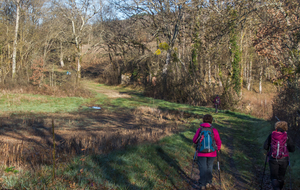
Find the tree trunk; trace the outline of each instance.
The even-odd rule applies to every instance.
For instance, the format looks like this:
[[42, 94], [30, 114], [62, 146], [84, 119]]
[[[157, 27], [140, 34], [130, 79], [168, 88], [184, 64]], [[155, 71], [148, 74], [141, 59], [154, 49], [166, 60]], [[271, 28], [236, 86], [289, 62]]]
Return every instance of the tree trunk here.
[[215, 81], [214, 82], [216, 86], [217, 83], [217, 65], [215, 65], [214, 70], [214, 75]]
[[209, 57], [208, 66], [208, 81], [210, 87], [211, 85], [211, 62]]
[[10, 43], [8, 41], [7, 48], [7, 59], [10, 59], [11, 55], [9, 54], [11, 54], [10, 49]]
[[241, 31], [240, 47], [241, 58], [240, 59], [240, 95], [239, 93], [240, 97], [242, 97], [243, 85], [243, 61], [244, 61], [243, 57], [244, 59], [243, 54], [243, 40], [244, 36], [243, 35], [243, 31]]
[[23, 57], [22, 52], [23, 54], [23, 49], [21, 46], [19, 50], [21, 52], [19, 53], [20, 59], [19, 64], [19, 68], [18, 71], [21, 67], [22, 69], [23, 63]]
[[17, 45], [17, 39], [18, 35], [19, 21], [20, 13], [18, 12], [20, 12], [19, 8], [20, 0], [17, 0], [16, 3], [17, 10], [16, 13], [16, 23], [14, 35], [13, 49], [12, 66], [12, 78], [15, 78], [16, 68], [16, 61]]
[[251, 86], [252, 74], [252, 60], [250, 60], [248, 74], [248, 79], [247, 90], [250, 91], [251, 90]]
[[263, 70], [263, 66], [261, 65], [259, 77], [259, 92], [261, 95], [262, 91], [262, 78]]
[[53, 88], [54, 84], [54, 63], [52, 66], [51, 79], [51, 85]]
[[42, 71], [41, 79], [39, 85], [39, 87], [41, 87], [44, 79], [44, 74], [46, 62], [47, 49], [48, 48], [44, 47], [43, 60], [42, 59], [43, 62], [42, 69], [41, 73]]
[[200, 78], [199, 76], [200, 80], [201, 86], [203, 86], [204, 79], [203, 75], [204, 77], [203, 67], [204, 63], [203, 65], [203, 57], [200, 57], [199, 62], [199, 74]]
[[49, 86], [52, 87], [52, 72], [48, 71], [49, 77]]
[[62, 46], [62, 42], [60, 42], [60, 61], [61, 67], [64, 67], [63, 54]]
[[81, 78], [81, 58], [82, 57], [78, 56], [77, 67], [77, 82], [79, 82]]
[[[5, 58], [10, 59], [11, 54], [10, 56], [11, 53], [10, 50], [10, 43], [8, 39], [10, 38], [8, 38], [9, 34], [9, 30], [7, 25], [6, 37], [7, 39], [7, 57]], [[7, 24], [8, 26], [8, 23]]]
[[241, 87], [240, 92], [240, 97], [242, 97], [243, 91], [243, 81], [244, 83], [243, 79], [244, 75], [243, 77], [243, 63], [241, 63], [240, 76], [241, 74], [240, 79], [240, 83]]
[[163, 74], [162, 72], [163, 78], [163, 98], [165, 98], [168, 89], [167, 88], [167, 83], [168, 67], [170, 62], [171, 56], [171, 50], [169, 50], [171, 49], [167, 50], [166, 62], [164, 66], [163, 67]]
[[219, 71], [220, 73], [219, 68], [218, 66], [218, 74], [219, 78], [218, 76], [219, 82], [219, 86], [222, 87], [223, 86], [222, 83], [221, 79], [219, 75]]
[[81, 60], [82, 62], [81, 49], [79, 43], [75, 43], [77, 44], [77, 49], [76, 47], [77, 51], [77, 72], [76, 83], [78, 83], [80, 81], [81, 77]]
[[[244, 69], [243, 73], [244, 71], [244, 76], [246, 79], [247, 82], [248, 80], [248, 75], [247, 71], [248, 67], [247, 60], [246, 59]], [[245, 56], [247, 56], [246, 54]]]
[[[0, 84], [2, 82], [3, 70], [1, 66], [0, 71]], [[2, 67], [3, 63], [3, 51], [1, 48], [1, 58], [0, 62], [1, 60], [0, 64]]]

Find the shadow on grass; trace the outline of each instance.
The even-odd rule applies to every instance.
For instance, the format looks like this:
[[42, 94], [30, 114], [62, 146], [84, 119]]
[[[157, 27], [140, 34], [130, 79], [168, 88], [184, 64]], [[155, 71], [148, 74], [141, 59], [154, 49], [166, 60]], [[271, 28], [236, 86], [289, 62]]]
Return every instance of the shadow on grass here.
[[225, 115], [229, 115], [236, 118], [240, 119], [247, 120], [254, 122], [265, 121], [265, 120], [253, 117], [253, 116], [242, 114], [230, 111], [226, 111], [225, 114]]
[[125, 175], [126, 171], [123, 171], [119, 169], [115, 169], [117, 168], [110, 165], [113, 163], [116, 163], [121, 166], [127, 164], [120, 159], [119, 159], [117, 154], [113, 154], [108, 158], [104, 156], [96, 155], [92, 156], [92, 159], [95, 164], [96, 169], [100, 172], [101, 171], [106, 171], [101, 173], [102, 174], [102, 178], [107, 181], [111, 184], [115, 184], [117, 186], [121, 189], [126, 189], [139, 190], [143, 188], [139, 187], [131, 182], [130, 183], [129, 177]]
[[[161, 147], [157, 147], [156, 150], [158, 155], [160, 156], [161, 160], [165, 161], [170, 167], [174, 168], [177, 173], [181, 178], [183, 180], [187, 181], [187, 182], [191, 181], [191, 178], [183, 171], [179, 165], [179, 163], [173, 158], [168, 155]], [[171, 183], [172, 184], [174, 189], [178, 189], [180, 188], [176, 187], [176, 180], [175, 182], [173, 178], [170, 178], [167, 174], [163, 174], [167, 177], [169, 177], [169, 181], [170, 179]], [[161, 170], [161, 173], [163, 173], [165, 172]]]
[[[175, 189], [179, 190], [183, 188], [178, 182], [184, 181], [188, 184], [191, 180], [181, 167], [176, 159], [171, 156], [159, 145], [142, 145], [140, 149], [137, 147], [131, 147], [125, 151], [119, 151], [108, 155], [108, 157], [97, 155], [92, 156], [92, 159], [95, 164], [94, 168], [100, 171], [99, 175], [104, 179], [119, 189], [145, 189], [149, 190], [156, 189]], [[145, 152], [144, 156], [142, 152]], [[135, 160], [131, 159], [135, 158]]]
[[229, 118], [224, 117], [222, 121], [217, 119], [218, 122], [214, 125], [219, 131], [222, 135], [221, 136], [222, 141], [230, 151], [226, 154], [221, 154], [223, 157], [223, 164], [230, 166], [223, 168], [225, 172], [233, 176], [235, 181], [235, 188], [242, 189], [257, 188], [259, 183], [259, 175], [257, 169], [260, 162], [262, 157], [262, 147], [263, 145], [258, 142], [258, 131], [261, 124], [266, 123], [266, 121], [249, 116], [237, 113], [228, 112], [223, 116], [227, 115], [231, 117]]

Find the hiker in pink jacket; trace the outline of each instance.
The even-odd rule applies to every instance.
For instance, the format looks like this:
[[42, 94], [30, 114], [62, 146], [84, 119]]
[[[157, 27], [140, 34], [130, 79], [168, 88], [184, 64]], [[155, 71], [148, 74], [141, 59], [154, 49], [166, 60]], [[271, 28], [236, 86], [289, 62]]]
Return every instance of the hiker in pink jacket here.
[[217, 129], [213, 128], [212, 125], [213, 117], [208, 114], [203, 117], [203, 122], [200, 126], [193, 138], [193, 142], [198, 145], [197, 146], [197, 163], [199, 168], [200, 174], [200, 178], [198, 182], [199, 182], [200, 189], [203, 189], [212, 187], [212, 175], [213, 163], [217, 155], [217, 150], [218, 152], [221, 148], [221, 140], [218, 132]]

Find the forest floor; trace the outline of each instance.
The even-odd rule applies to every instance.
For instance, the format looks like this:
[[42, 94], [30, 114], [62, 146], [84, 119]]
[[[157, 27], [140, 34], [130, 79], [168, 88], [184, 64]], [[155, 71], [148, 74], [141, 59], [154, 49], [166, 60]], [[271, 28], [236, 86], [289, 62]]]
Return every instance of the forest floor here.
[[[94, 98], [85, 99], [79, 98], [55, 98], [51, 97], [25, 94], [1, 94], [2, 100], [0, 104], [2, 111], [0, 119], [0, 144], [4, 147], [0, 150], [1, 174], [0, 181], [3, 189], [149, 189], [197, 189], [197, 181], [199, 177], [199, 172], [196, 165], [192, 161], [194, 150], [192, 138], [199, 125], [204, 114], [211, 114], [214, 118], [213, 126], [219, 131], [222, 142], [222, 150], [220, 154], [221, 180], [221, 187], [216, 166], [214, 168], [214, 181], [215, 189], [259, 189], [264, 166], [264, 152], [261, 146], [271, 130], [271, 124], [267, 121], [243, 114], [223, 110], [216, 115], [213, 108], [192, 106], [173, 103], [145, 97], [137, 90], [119, 87], [111, 87], [84, 80], [84, 86], [95, 94]], [[299, 168], [299, 152], [292, 156], [293, 189], [300, 189]], [[56, 149], [55, 162], [56, 176], [52, 179], [53, 159], [53, 141]], [[270, 189], [268, 166], [265, 175], [264, 189]], [[52, 132], [53, 126], [55, 131], [54, 138]], [[102, 108], [93, 110], [93, 106]], [[192, 167], [194, 172], [191, 177]]]

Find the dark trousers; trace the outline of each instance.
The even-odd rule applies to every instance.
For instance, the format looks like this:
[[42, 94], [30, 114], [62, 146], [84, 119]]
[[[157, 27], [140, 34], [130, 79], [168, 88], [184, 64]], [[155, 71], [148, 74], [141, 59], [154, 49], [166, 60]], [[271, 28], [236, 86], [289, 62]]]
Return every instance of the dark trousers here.
[[284, 179], [287, 168], [289, 164], [289, 162], [287, 158], [283, 158], [278, 160], [274, 159], [270, 159], [269, 162], [270, 170], [270, 174], [272, 185], [274, 190], [279, 190], [283, 189], [284, 183]]
[[220, 105], [216, 104], [215, 105], [215, 113], [218, 113], [218, 106]]
[[215, 157], [198, 157], [197, 162], [199, 169], [200, 173], [200, 177], [199, 182], [200, 187], [203, 186], [204, 186], [208, 183], [211, 184], [212, 182], [212, 177], [213, 163], [215, 159]]

